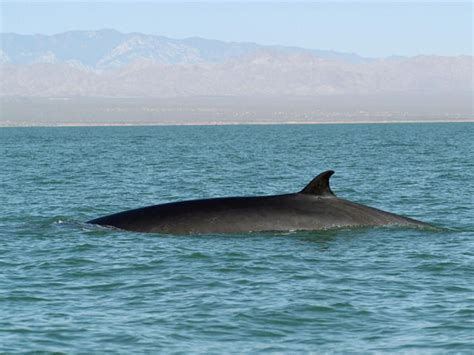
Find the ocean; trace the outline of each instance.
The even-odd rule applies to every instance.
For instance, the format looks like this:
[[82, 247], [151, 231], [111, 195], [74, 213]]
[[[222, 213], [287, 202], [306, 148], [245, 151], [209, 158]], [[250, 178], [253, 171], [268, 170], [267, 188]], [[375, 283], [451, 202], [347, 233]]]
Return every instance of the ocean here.
[[[383, 352], [472, 353], [474, 342], [474, 123], [423, 124], [298, 125], [176, 126], [29, 128], [0, 128], [1, 195], [0, 236], [0, 353], [27, 351], [66, 353], [257, 353]], [[88, 225], [85, 221], [122, 210], [178, 200], [226, 196], [275, 194], [300, 191], [316, 174], [329, 169], [335, 170], [331, 187], [337, 196], [440, 226], [439, 231], [393, 227], [305, 232], [228, 235], [172, 236], [119, 231]]]

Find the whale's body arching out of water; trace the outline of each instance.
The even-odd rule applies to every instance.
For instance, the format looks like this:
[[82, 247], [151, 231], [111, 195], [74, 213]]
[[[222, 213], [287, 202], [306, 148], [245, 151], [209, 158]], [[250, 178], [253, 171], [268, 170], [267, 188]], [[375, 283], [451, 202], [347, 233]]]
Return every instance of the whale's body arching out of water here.
[[229, 197], [175, 202], [135, 209], [114, 214], [92, 220], [87, 223], [108, 226], [131, 231], [168, 234], [196, 234], [219, 233], [225, 234], [272, 231], [307, 231], [340, 228], [363, 227], [391, 225], [426, 227], [431, 226], [416, 220], [355, 203], [336, 197], [329, 187], [329, 178], [334, 172], [330, 170], [322, 173], [316, 177], [300, 192], [280, 195], [248, 197]]

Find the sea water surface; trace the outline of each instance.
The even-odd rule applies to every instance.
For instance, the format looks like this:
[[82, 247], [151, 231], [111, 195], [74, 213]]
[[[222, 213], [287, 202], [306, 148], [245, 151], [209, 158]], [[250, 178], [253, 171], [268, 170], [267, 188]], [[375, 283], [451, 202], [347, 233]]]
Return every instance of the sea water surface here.
[[[445, 124], [323, 125], [154, 127], [0, 128], [0, 352], [34, 351], [68, 353], [149, 353], [360, 352], [407, 352], [472, 353], [474, 349], [474, 123]], [[178, 200], [221, 196], [274, 194], [299, 191], [317, 174], [328, 169], [336, 170], [331, 187], [338, 196], [441, 226], [439, 231], [395, 227], [272, 234], [169, 236], [127, 232], [86, 225], [86, 220], [127, 209]]]

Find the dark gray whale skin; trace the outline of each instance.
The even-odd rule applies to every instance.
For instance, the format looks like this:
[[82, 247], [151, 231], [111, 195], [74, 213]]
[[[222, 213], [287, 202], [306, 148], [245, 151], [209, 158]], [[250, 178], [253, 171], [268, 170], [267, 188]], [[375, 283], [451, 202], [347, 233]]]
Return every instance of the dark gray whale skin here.
[[221, 234], [274, 231], [309, 231], [342, 228], [394, 225], [420, 227], [431, 227], [430, 225], [419, 221], [341, 199], [335, 196], [329, 185], [329, 178], [334, 172], [330, 170], [317, 175], [301, 192], [280, 195], [248, 197], [230, 197], [174, 202], [130, 210], [91, 220], [87, 223], [118, 228], [130, 231], [180, 235], [216, 233]]

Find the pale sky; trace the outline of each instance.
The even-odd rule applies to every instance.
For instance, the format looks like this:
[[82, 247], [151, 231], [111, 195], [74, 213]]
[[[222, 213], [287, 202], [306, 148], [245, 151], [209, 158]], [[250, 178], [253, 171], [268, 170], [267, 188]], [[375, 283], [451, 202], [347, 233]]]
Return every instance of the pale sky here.
[[216, 1], [212, 2], [127, 2], [123, 1], [81, 2], [0, 1], [1, 9], [1, 32], [14, 32], [24, 34], [53, 34], [71, 30], [93, 30], [109, 28], [125, 32], [139, 32], [181, 38], [196, 36], [227, 41], [245, 41], [263, 44], [274, 44], [357, 53], [363, 56], [374, 57], [427, 54], [444, 55], [472, 55], [473, 5], [471, 1], [463, 2], [400, 1], [396, 2], [381, 1], [375, 2], [343, 1], [321, 2], [277, 2], [273, 1], [245, 2]]

